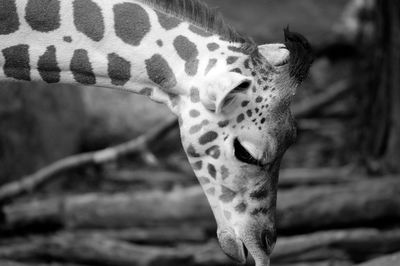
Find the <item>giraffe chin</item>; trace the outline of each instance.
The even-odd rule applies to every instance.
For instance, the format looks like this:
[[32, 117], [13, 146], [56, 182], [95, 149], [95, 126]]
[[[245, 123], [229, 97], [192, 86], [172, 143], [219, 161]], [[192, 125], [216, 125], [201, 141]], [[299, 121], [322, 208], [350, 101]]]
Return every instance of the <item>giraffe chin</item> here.
[[248, 253], [247, 249], [241, 240], [238, 239], [235, 235], [233, 231], [234, 230], [225, 229], [221, 231], [218, 230], [218, 238], [220, 246], [224, 253], [229, 257], [235, 261], [242, 264], [246, 263], [246, 261]]

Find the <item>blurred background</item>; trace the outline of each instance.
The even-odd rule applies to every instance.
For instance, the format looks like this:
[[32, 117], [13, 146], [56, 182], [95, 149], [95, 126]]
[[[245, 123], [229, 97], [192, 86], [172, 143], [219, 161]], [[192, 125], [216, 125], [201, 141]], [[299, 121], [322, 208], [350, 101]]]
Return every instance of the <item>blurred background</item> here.
[[[0, 265], [19, 266], [166, 265], [209, 266], [234, 264], [221, 252], [216, 240], [216, 225], [210, 209], [183, 152], [173, 117], [166, 108], [140, 96], [97, 88], [80, 88], [63, 85], [56, 86], [2, 82], [0, 92]], [[259, 44], [283, 41], [283, 28], [289, 25], [291, 30], [300, 32], [308, 38], [315, 50], [316, 58], [308, 78], [299, 89], [292, 109], [298, 123], [298, 140], [285, 155], [282, 165], [278, 197], [278, 241], [272, 257], [272, 265], [300, 266], [400, 265], [400, 77], [400, 3], [395, 0], [205, 0], [211, 7], [220, 10], [226, 19], [241, 32], [251, 37]], [[115, 158], [101, 157], [92, 152], [118, 145]], [[146, 136], [145, 146], [138, 143], [137, 136]]]

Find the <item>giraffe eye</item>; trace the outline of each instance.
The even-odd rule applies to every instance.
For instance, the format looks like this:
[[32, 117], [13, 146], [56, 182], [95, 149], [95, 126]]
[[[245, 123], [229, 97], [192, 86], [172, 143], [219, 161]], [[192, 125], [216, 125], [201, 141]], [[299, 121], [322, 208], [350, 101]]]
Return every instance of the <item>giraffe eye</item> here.
[[263, 164], [262, 162], [254, 158], [239, 141], [238, 138], [235, 138], [234, 141], [234, 151], [235, 157], [240, 161], [249, 164], [253, 165], [262, 166]]

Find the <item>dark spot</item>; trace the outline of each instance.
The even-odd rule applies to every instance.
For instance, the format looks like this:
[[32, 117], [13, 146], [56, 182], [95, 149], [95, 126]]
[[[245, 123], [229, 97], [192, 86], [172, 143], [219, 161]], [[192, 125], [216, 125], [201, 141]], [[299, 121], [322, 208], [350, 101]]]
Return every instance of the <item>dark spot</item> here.
[[113, 9], [114, 11], [115, 31], [117, 36], [123, 41], [128, 44], [135, 46], [139, 46], [142, 40], [149, 31], [151, 27], [149, 17], [146, 11], [139, 5], [135, 3], [126, 3], [116, 4]]
[[198, 158], [196, 157], [200, 157], [200, 154], [197, 153], [194, 147], [190, 144], [187, 149], [186, 151], [188, 156]]
[[130, 79], [131, 77], [131, 63], [123, 58], [114, 53], [108, 55], [108, 74], [111, 80], [112, 85], [121, 86], [125, 85]]
[[214, 67], [215, 67], [216, 63], [217, 63], [217, 59], [213, 58], [214, 59], [210, 59], [207, 66], [205, 70], [205, 75], [207, 75], [210, 70]]
[[145, 61], [147, 73], [150, 80], [159, 85], [165, 89], [170, 89], [174, 87], [177, 83], [175, 75], [169, 65], [167, 61], [159, 54], [154, 54], [150, 59], [146, 60]]
[[190, 134], [194, 134], [200, 131], [203, 125], [201, 124], [197, 124], [199, 125], [195, 125], [191, 127], [190, 126], [189, 132]]
[[229, 170], [226, 166], [222, 165], [220, 169], [221, 174], [221, 178], [224, 180], [229, 177]]
[[25, 12], [25, 19], [32, 29], [41, 32], [49, 32], [58, 29], [60, 26], [60, 2], [57, 0], [49, 0], [45, 1], [41, 0], [29, 0], [26, 7]]
[[218, 49], [219, 49], [220, 46], [216, 43], [212, 42], [214, 43], [209, 43], [208, 42], [207, 47], [209, 51], [214, 51]]
[[180, 100], [180, 96], [178, 95], [169, 93], [168, 96], [170, 100], [172, 107], [173, 107], [177, 106]]
[[238, 115], [236, 121], [238, 122], [236, 123], [241, 123], [244, 119], [245, 118], [244, 114], [239, 114], [241, 115]]
[[214, 131], [209, 131], [202, 135], [199, 139], [199, 143], [202, 145], [204, 145], [213, 141], [218, 138], [218, 133], [217, 133]]
[[39, 57], [38, 64], [38, 70], [41, 77], [45, 82], [50, 83], [57, 83], [60, 81], [60, 77], [61, 69], [59, 68], [56, 56], [56, 50], [55, 46], [48, 46], [45, 53], [43, 55]]
[[247, 204], [245, 202], [241, 202], [241, 203], [236, 206], [235, 205], [235, 210], [239, 213], [243, 213], [245, 212], [247, 208]]
[[236, 62], [239, 58], [236, 56], [229, 56], [226, 60], [227, 64], [232, 64]]
[[206, 150], [206, 154], [214, 158], [214, 159], [218, 159], [220, 155], [220, 151], [219, 146], [215, 145], [211, 147]]
[[234, 52], [243, 53], [243, 49], [240, 47], [232, 46], [228, 46], [228, 49]]
[[202, 121], [202, 125], [204, 126], [209, 124], [209, 121], [206, 119]]
[[20, 25], [18, 16], [16, 6], [15, 0], [4, 0], [0, 1], [0, 35], [5, 35], [10, 34], [18, 30]]
[[153, 91], [153, 89], [151, 88], [146, 87], [142, 89], [139, 91], [139, 94], [146, 96], [148, 96], [148, 97], [152, 95]]
[[255, 108], [255, 112], [258, 113], [260, 111], [259, 108]]
[[260, 207], [262, 208], [257, 208], [252, 211], [251, 214], [251, 215], [255, 216], [261, 214], [268, 214], [268, 209], [264, 207]]
[[197, 70], [199, 62], [197, 58], [198, 54], [199, 54], [196, 45], [192, 42], [186, 37], [181, 35], [179, 35], [174, 39], [173, 44], [178, 54], [185, 62], [185, 72], [190, 76], [194, 76], [197, 72]]
[[164, 46], [163, 45], [163, 43], [161, 39], [160, 39], [156, 41], [157, 45], [160, 47]]
[[189, 28], [189, 30], [203, 37], [209, 37], [213, 35], [212, 33], [208, 32], [205, 30], [193, 25], [190, 25]]
[[206, 190], [206, 194], [213, 195], [215, 194], [215, 188], [210, 188]]
[[235, 68], [230, 71], [233, 72], [237, 73], [242, 74], [242, 70], [239, 68]]
[[218, 122], [218, 126], [222, 128], [226, 127], [229, 123], [229, 120], [226, 120]]
[[196, 163], [195, 161], [192, 165], [193, 170], [200, 170], [202, 168], [203, 162], [201, 161], [197, 161]]
[[30, 66], [29, 49], [29, 45], [16, 45], [3, 49], [2, 52], [5, 59], [4, 68], [4, 74], [8, 77], [14, 78], [18, 80], [24, 80], [29, 81], [31, 80], [30, 75]]
[[199, 64], [199, 60], [195, 59], [196, 60], [193, 60], [185, 64], [185, 71], [189, 76], [193, 76], [197, 74], [197, 72]]
[[207, 168], [208, 172], [211, 176], [211, 177], [215, 179], [216, 177], [216, 169], [214, 165], [212, 164], [208, 164]]
[[262, 118], [260, 122], [262, 124], [264, 124], [266, 120], [265, 118]]
[[221, 188], [221, 195], [219, 197], [222, 202], [227, 203], [231, 202], [235, 197], [237, 193], [234, 191], [222, 185]]
[[195, 118], [199, 116], [200, 116], [200, 112], [198, 110], [192, 109], [189, 113], [191, 117]]
[[249, 103], [249, 101], [245, 100], [247, 101], [243, 101], [241, 104], [242, 107], [246, 107]]
[[228, 211], [224, 210], [224, 215], [227, 220], [230, 220], [231, 218], [231, 213]]
[[182, 21], [177, 18], [173, 16], [167, 15], [167, 14], [156, 11], [157, 17], [158, 15], [158, 20], [160, 24], [164, 29], [169, 30], [170, 30], [178, 26]]
[[202, 185], [210, 183], [210, 181], [208, 177], [201, 176], [199, 177], [198, 178], [199, 181]]
[[192, 87], [190, 91], [190, 98], [193, 103], [198, 103], [200, 100], [200, 96], [198, 88], [194, 87]]
[[266, 198], [268, 195], [268, 190], [267, 183], [265, 183], [258, 188], [249, 194], [252, 199], [258, 200]]
[[258, 96], [256, 99], [256, 103], [258, 103], [262, 102], [263, 98], [264, 97]]
[[80, 83], [86, 85], [93, 85], [96, 83], [96, 79], [88, 56], [88, 52], [86, 50], [82, 49], [77, 49], [79, 50], [75, 50], [72, 59], [71, 58], [70, 68], [75, 80]]
[[252, 111], [251, 110], [247, 110], [246, 113], [248, 117], [251, 117], [252, 115]]
[[250, 69], [250, 65], [249, 64], [250, 60], [248, 59], [247, 58], [244, 62], [244, 66], [246, 69]]
[[64, 42], [71, 43], [72, 41], [72, 37], [70, 36], [64, 36], [63, 38]]
[[100, 41], [104, 36], [105, 29], [104, 20], [101, 9], [97, 4], [90, 0], [75, 0], [73, 3], [73, 8], [74, 22], [76, 29], [84, 34], [94, 41]]

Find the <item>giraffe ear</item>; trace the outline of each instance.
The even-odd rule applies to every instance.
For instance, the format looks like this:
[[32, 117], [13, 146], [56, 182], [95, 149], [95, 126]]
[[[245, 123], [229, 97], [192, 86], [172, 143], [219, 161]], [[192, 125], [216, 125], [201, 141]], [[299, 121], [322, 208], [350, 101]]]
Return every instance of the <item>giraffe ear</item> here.
[[214, 78], [207, 84], [205, 89], [203, 95], [201, 95], [201, 100], [204, 106], [209, 110], [215, 113], [220, 113], [229, 105], [233, 104], [238, 94], [242, 93], [246, 93], [251, 86], [252, 82], [251, 78], [235, 72], [228, 72], [222, 75], [219, 75]]

